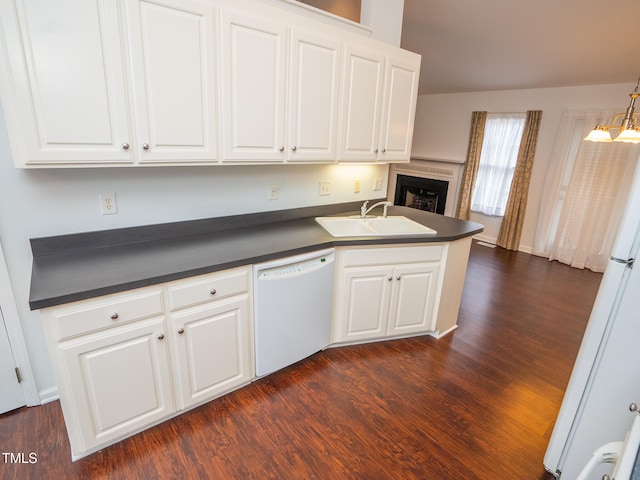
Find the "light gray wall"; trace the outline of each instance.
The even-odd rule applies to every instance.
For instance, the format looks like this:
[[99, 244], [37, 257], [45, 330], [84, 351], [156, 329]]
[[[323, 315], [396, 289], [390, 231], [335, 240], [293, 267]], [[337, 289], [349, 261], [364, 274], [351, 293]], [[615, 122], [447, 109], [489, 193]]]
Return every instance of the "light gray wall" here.
[[404, 6], [404, 0], [362, 0], [361, 9], [361, 18], [360, 23], [367, 26], [372, 29], [372, 38], [397, 46], [400, 46], [402, 30], [402, 26]]
[[[41, 397], [45, 397], [56, 390], [38, 314], [29, 310], [28, 301], [32, 259], [29, 238], [220, 216], [362, 200], [385, 196], [388, 169], [386, 165], [301, 165], [123, 168], [21, 170], [13, 166], [4, 117], [0, 108], [0, 237], [29, 354]], [[118, 214], [103, 216], [99, 210], [98, 194], [116, 192]], [[332, 195], [320, 197], [318, 182], [322, 180], [332, 181]], [[270, 201], [266, 198], [270, 184], [279, 184], [279, 199]], [[373, 182], [376, 177], [384, 179], [383, 191], [373, 193]], [[361, 193], [353, 193], [354, 179], [361, 179]]]
[[[564, 111], [586, 109], [614, 109], [623, 113], [629, 102], [628, 94], [634, 89], [634, 83], [572, 87], [428, 95], [419, 96], [414, 133], [412, 155], [436, 159], [464, 161], [466, 157], [471, 116], [472, 111], [505, 112], [523, 112], [529, 110], [543, 110], [533, 170], [520, 250], [531, 252], [539, 210], [539, 205], [556, 133]], [[471, 219], [485, 225], [484, 235], [489, 241], [497, 238], [501, 219], [473, 213]]]

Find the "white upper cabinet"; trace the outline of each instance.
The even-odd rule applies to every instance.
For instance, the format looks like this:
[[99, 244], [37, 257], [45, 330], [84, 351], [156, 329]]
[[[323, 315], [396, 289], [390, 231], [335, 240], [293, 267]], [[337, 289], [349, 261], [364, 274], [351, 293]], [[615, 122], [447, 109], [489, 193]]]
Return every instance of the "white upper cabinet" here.
[[344, 65], [345, 71], [342, 95], [343, 109], [342, 131], [340, 159], [346, 161], [376, 161], [391, 162], [410, 161], [410, 156], [417, 99], [420, 64], [419, 55], [397, 49], [371, 49], [363, 45], [359, 46], [350, 45], [347, 49]]
[[223, 15], [222, 41], [224, 80], [224, 161], [231, 162], [237, 161], [266, 162], [284, 159], [284, 130], [287, 32], [285, 26], [261, 18], [229, 11]]
[[237, 0], [0, 0], [0, 91], [15, 165], [20, 168], [43, 167], [297, 163], [364, 162], [409, 161], [415, 114], [420, 56], [260, 2]]
[[420, 65], [420, 57], [410, 52], [397, 51], [387, 57], [385, 88], [385, 101], [382, 120], [379, 159], [385, 161], [409, 161], [410, 159], [417, 100]]
[[[108, 0], [10, 0], [0, 5], [11, 74], [2, 80], [3, 97], [16, 164], [20, 166], [133, 163], [156, 162], [188, 163], [218, 160], [217, 86], [216, 82], [217, 46], [215, 10], [210, 2], [194, 0], [127, 0], [123, 2]], [[15, 98], [6, 99], [8, 92], [15, 92]]]
[[335, 161], [337, 152], [337, 116], [339, 100], [341, 41], [330, 37], [295, 29], [290, 30], [281, 24], [242, 14], [228, 12], [223, 19], [224, 97], [225, 135], [224, 162], [271, 162], [275, 161], [304, 162]]
[[384, 55], [378, 51], [350, 44], [346, 49], [344, 61], [344, 81], [342, 93], [342, 131], [340, 160], [353, 161], [375, 161], [378, 157], [379, 129], [382, 104], [382, 93], [384, 81]]
[[217, 136], [218, 129], [216, 72], [217, 60], [216, 12], [210, 3], [193, 0], [134, 0], [126, 2], [127, 32], [131, 55], [132, 95], [136, 124], [136, 149], [140, 162], [215, 161], [218, 155]]
[[335, 161], [337, 153], [337, 133], [340, 77], [341, 43], [338, 39], [293, 29], [291, 33], [290, 66], [290, 81], [288, 117], [288, 161]]
[[109, 0], [61, 0], [53, 2], [48, 0], [3, 0], [0, 4], [0, 20], [4, 36], [5, 47], [0, 54], [5, 56], [0, 75], [3, 101], [13, 153], [17, 165], [25, 164], [121, 162], [132, 162], [131, 151], [123, 147], [131, 143], [125, 88], [125, 79], [116, 4]]

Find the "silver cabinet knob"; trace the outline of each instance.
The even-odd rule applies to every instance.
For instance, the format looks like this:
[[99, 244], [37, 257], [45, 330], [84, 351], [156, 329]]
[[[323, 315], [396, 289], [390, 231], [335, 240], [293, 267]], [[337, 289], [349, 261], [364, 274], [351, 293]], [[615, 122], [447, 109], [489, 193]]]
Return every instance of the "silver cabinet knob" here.
[[118, 319], [119, 318], [119, 314], [117, 312], [113, 312], [110, 316], [111, 319], [114, 320]]
[[386, 151], [386, 150], [384, 147], [382, 150], [382, 153], [385, 153]]
[[379, 150], [376, 148], [374, 151], [374, 153], [376, 153], [377, 154]]
[[629, 406], [629, 410], [632, 412], [639, 412], [639, 408], [637, 404], [635, 403], [631, 403]]
[[297, 150], [297, 146], [293, 146], [292, 149], [293, 153], [294, 152]]
[[397, 277], [396, 275], [396, 280], [401, 280], [401, 276], [399, 274]]
[[210, 292], [211, 295], [215, 295], [217, 292], [215, 288], [213, 289], [211, 289]]
[[142, 146], [143, 149], [145, 150], [149, 150], [150, 147], [148, 143], [144, 143]]
[[163, 338], [165, 337], [163, 333], [159, 333], [161, 334], [158, 334], [156, 338], [159, 340], [165, 339]]
[[281, 146], [279, 149], [280, 152], [284, 152], [284, 146]]
[[128, 150], [130, 145], [128, 143], [124, 143], [123, 142], [122, 147], [124, 150]]
[[184, 332], [184, 328], [179, 328], [177, 331], [178, 334], [183, 334]]
[[393, 278], [390, 276], [388, 276], [387, 279], [388, 281], [392, 281]]

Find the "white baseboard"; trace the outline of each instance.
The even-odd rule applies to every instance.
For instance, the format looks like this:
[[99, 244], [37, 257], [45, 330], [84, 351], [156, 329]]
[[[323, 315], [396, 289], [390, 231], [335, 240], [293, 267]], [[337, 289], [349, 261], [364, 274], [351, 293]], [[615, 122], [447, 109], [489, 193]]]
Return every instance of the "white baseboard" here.
[[57, 387], [50, 387], [50, 388], [39, 391], [41, 405], [55, 401], [59, 399], [59, 393]]
[[459, 327], [458, 326], [457, 324], [442, 332], [438, 331], [432, 332], [429, 334], [437, 339], [440, 339], [452, 332]]
[[[475, 240], [491, 244], [496, 244], [497, 240], [497, 237], [491, 237], [486, 235], [478, 234], [471, 237]], [[529, 254], [533, 254], [533, 247], [520, 244], [517, 251]]]
[[530, 246], [519, 245], [518, 251], [529, 254], [533, 254], [533, 248]]
[[480, 234], [478, 234], [471, 237], [475, 240], [484, 242], [492, 244], [496, 244], [497, 238], [495, 237], [491, 237], [486, 235]]

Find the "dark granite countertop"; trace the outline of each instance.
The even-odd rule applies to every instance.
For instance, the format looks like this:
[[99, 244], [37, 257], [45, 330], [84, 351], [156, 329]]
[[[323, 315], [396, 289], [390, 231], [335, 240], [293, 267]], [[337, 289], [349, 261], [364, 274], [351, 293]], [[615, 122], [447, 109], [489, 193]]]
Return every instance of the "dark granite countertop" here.
[[400, 237], [352, 237], [334, 238], [314, 221], [316, 216], [359, 214], [360, 201], [346, 204], [313, 207], [217, 218], [32, 239], [33, 262], [29, 303], [32, 310], [43, 308], [226, 269], [275, 259], [334, 246], [442, 242], [453, 241], [481, 232], [483, 225], [405, 207], [389, 207], [389, 215], [402, 215], [437, 230], [437, 235], [416, 235]]

